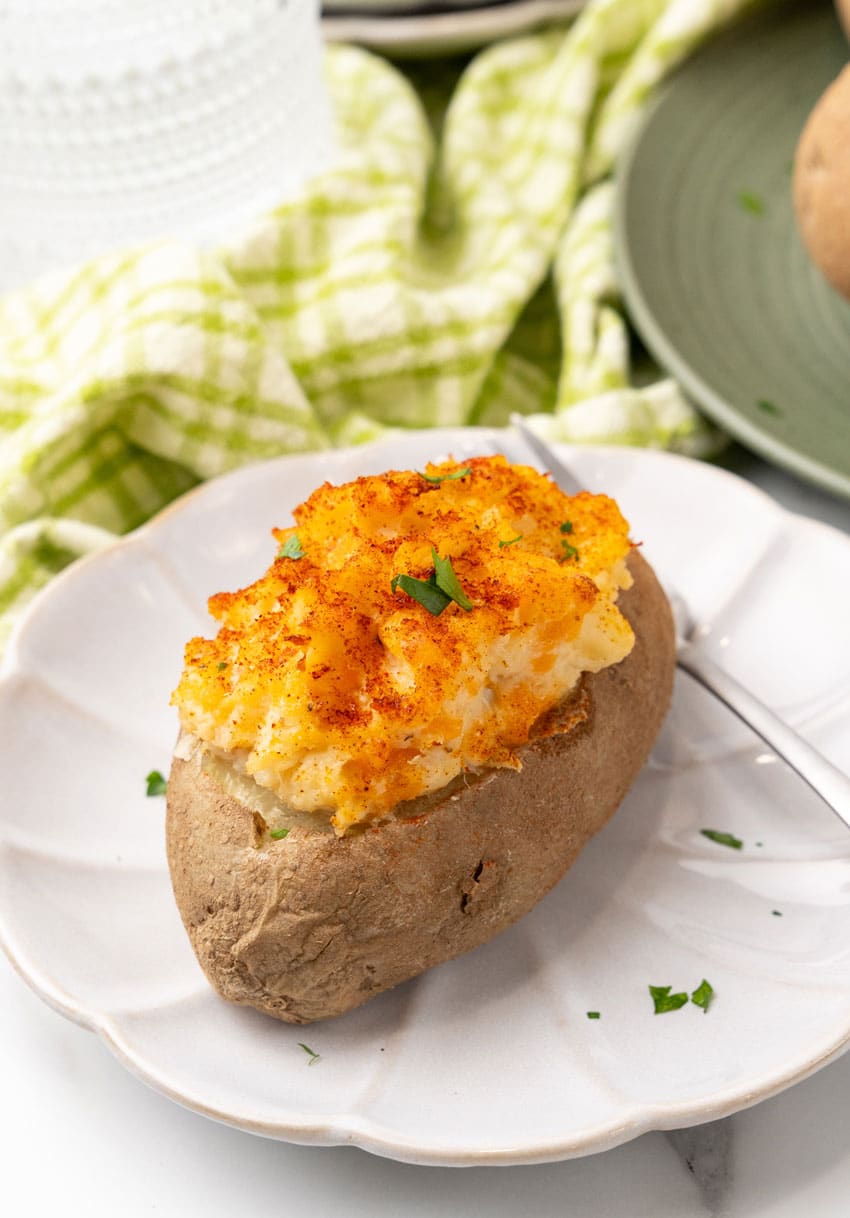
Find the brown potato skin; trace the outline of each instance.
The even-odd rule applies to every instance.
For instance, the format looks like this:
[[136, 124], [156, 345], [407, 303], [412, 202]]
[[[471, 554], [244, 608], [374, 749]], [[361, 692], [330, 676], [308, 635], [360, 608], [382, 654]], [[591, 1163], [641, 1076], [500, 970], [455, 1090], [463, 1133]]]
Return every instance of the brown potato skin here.
[[798, 228], [811, 259], [830, 283], [844, 296], [850, 298], [850, 65], [826, 90], [809, 116], [798, 143], [794, 162], [793, 196]]
[[534, 739], [522, 751], [522, 772], [501, 769], [454, 783], [427, 801], [411, 801], [411, 814], [344, 838], [296, 827], [282, 841], [271, 841], [250, 811], [220, 790], [195, 761], [174, 760], [168, 785], [167, 850], [175, 897], [196, 955], [214, 988], [226, 999], [253, 1006], [286, 1022], [303, 1023], [340, 1014], [410, 977], [482, 944], [528, 912], [562, 876], [584, 845], [610, 818], [647, 758], [669, 705], [675, 660], [673, 627], [668, 603], [650, 567], [635, 550], [628, 561], [636, 583], [618, 602], [637, 635], [632, 653], [619, 664], [582, 680], [587, 719], [566, 733]]

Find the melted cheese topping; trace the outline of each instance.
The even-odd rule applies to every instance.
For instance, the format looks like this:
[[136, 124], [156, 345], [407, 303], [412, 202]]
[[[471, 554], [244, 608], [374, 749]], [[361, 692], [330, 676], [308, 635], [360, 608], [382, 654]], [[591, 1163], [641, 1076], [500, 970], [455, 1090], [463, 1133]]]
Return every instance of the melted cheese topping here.
[[[595, 672], [622, 659], [633, 646], [632, 630], [615, 605], [619, 589], [628, 586], [628, 527], [613, 499], [584, 493], [570, 498], [537, 471], [491, 457], [426, 467], [432, 479], [469, 470], [464, 476], [431, 482], [417, 472], [391, 472], [336, 487], [326, 483], [295, 511], [296, 528], [272, 531], [281, 546], [297, 531], [303, 558], [276, 557], [267, 573], [244, 590], [212, 596], [208, 608], [222, 626], [214, 639], [194, 638], [186, 647], [184, 674], [173, 696], [184, 730], [225, 756], [294, 810], [330, 814], [336, 832], [387, 816], [397, 804], [442, 787], [466, 768], [520, 766], [516, 751], [528, 741], [533, 724], [569, 695], [583, 672]], [[426, 582], [434, 571], [433, 550], [450, 561], [472, 610], [451, 602], [437, 617], [391, 582], [400, 572]]]

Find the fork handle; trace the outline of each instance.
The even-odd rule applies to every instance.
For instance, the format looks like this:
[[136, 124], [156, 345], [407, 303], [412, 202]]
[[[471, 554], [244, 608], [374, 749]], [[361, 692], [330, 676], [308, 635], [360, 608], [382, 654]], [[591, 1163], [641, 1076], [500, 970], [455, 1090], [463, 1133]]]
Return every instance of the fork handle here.
[[679, 666], [719, 699], [793, 768], [796, 772], [845, 824], [850, 828], [850, 778], [824, 757], [725, 670], [708, 658], [697, 645], [679, 644], [677, 659]]

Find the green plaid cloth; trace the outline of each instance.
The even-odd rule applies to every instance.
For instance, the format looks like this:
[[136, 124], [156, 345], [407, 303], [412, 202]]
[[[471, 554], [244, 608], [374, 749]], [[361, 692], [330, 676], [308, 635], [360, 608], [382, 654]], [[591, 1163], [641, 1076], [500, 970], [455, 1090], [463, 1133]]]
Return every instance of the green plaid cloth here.
[[499, 44], [476, 56], [459, 77], [447, 105], [439, 96], [439, 69], [419, 69], [431, 106], [442, 114], [436, 137], [418, 91], [397, 69], [364, 51], [344, 46], [327, 51], [327, 72], [337, 118], [339, 153], [335, 166], [301, 194], [212, 252], [166, 243], [106, 256], [0, 300], [0, 645], [28, 599], [64, 565], [141, 523], [195, 483], [259, 458], [369, 440], [387, 428], [504, 423], [513, 409], [536, 416], [550, 438], [650, 445], [705, 455], [718, 440], [669, 380], [635, 388], [612, 264], [610, 171], [653, 88], [711, 30], [746, 6], [747, 0], [593, 0], [571, 27]]

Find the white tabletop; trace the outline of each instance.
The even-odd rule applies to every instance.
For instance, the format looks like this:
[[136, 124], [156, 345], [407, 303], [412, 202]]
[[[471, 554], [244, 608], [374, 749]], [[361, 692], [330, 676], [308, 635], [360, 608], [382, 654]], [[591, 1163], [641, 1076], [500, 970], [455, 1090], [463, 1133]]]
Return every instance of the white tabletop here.
[[[571, 1162], [530, 1167], [457, 1169], [410, 1167], [354, 1150], [291, 1147], [233, 1130], [180, 1108], [130, 1076], [94, 1035], [64, 1020], [33, 995], [0, 956], [0, 1157], [3, 1212], [22, 1218], [62, 1213], [66, 1218], [135, 1218], [142, 1215], [218, 1218], [302, 1212], [310, 1218], [433, 1218], [437, 1215], [554, 1218], [696, 1218], [722, 1214], [726, 1218], [847, 1218], [850, 1193], [850, 1054], [785, 1094], [726, 1120], [671, 1134], [651, 1134], [617, 1150]], [[824, 520], [850, 533], [850, 504], [820, 493], [737, 449], [727, 463], [793, 510]]]

